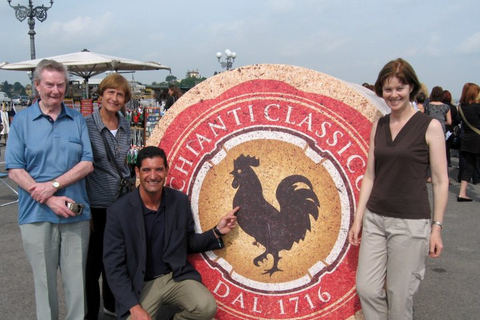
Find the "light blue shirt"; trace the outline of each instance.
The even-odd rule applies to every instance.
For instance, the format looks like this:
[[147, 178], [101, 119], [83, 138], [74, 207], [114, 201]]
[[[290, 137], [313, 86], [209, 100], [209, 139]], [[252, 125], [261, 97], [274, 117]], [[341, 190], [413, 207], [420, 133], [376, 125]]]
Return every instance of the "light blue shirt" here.
[[[78, 111], [65, 107], [62, 103], [62, 110], [55, 121], [49, 116], [44, 115], [41, 111], [38, 102], [17, 113], [10, 128], [5, 157], [6, 169], [25, 169], [36, 182], [52, 181], [70, 170], [81, 161], [94, 161], [88, 131], [84, 117]], [[45, 204], [41, 204], [33, 200], [28, 192], [19, 187], [19, 224], [40, 222], [63, 223], [70, 223], [89, 220], [91, 216], [84, 178], [66, 187], [61, 187], [54, 196], [67, 196], [76, 202], [86, 205], [81, 216], [64, 218], [57, 215]]]

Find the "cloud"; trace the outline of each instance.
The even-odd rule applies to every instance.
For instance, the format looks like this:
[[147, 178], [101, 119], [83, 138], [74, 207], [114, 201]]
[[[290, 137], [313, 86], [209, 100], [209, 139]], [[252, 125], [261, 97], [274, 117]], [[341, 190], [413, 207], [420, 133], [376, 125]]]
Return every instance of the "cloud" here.
[[418, 41], [409, 44], [409, 47], [405, 51], [405, 56], [410, 57], [435, 57], [447, 54], [449, 54], [451, 50], [444, 45], [444, 40], [443, 36], [436, 32], [428, 35], [424, 37], [417, 39]]
[[241, 20], [236, 20], [232, 21], [219, 23], [213, 23], [209, 25], [202, 24], [196, 27], [195, 34], [212, 34], [213, 38], [218, 37], [224, 37], [228, 38], [233, 35], [238, 36], [238, 33], [241, 33], [245, 26], [245, 21]]
[[286, 13], [290, 14], [292, 13], [299, 12], [305, 14], [309, 13], [305, 13], [304, 9], [307, 8], [311, 11], [312, 10], [316, 12], [322, 9], [323, 6], [333, 2], [332, 1], [326, 0], [304, 0], [300, 1], [296, 0], [270, 0], [267, 2], [269, 10], [279, 13]]
[[[198, 69], [203, 76], [209, 76], [222, 69], [214, 54], [227, 48], [238, 53], [234, 67], [259, 63], [273, 63], [297, 65], [326, 73], [351, 82], [373, 82], [379, 69], [388, 61], [398, 57], [404, 57], [422, 69], [422, 81], [430, 87], [439, 84], [460, 93], [462, 84], [478, 77], [476, 55], [480, 54], [480, 32], [477, 12], [467, 8], [475, 8], [479, 0], [460, 0], [453, 3], [432, 6], [432, 1], [400, 0], [383, 1], [319, 0], [249, 0], [232, 3], [216, 0], [178, 2], [152, 1], [103, 0], [99, 1], [86, 0], [82, 1], [56, 1], [45, 22], [35, 24], [36, 58], [64, 54], [87, 49], [95, 52], [147, 61], [152, 60], [170, 66], [174, 75], [182, 78], [188, 69]], [[7, 2], [0, 0], [0, 37], [9, 43], [0, 50], [0, 61], [16, 62], [30, 59], [28, 28], [26, 21], [19, 23]], [[164, 71], [135, 73], [135, 78], [145, 83], [164, 80], [168, 72]], [[25, 73], [0, 71], [0, 81], [21, 79], [22, 83], [29, 81]], [[437, 71], [439, 64], [443, 74], [449, 75], [440, 81]], [[457, 18], [461, 16], [461, 24]]]
[[298, 1], [292, 0], [270, 0], [268, 3], [271, 9], [275, 11], [281, 12], [285, 12], [290, 11], [295, 8], [296, 5], [298, 5]]
[[480, 31], [479, 31], [466, 38], [459, 46], [459, 51], [460, 53], [469, 54], [480, 53]]
[[279, 52], [281, 56], [301, 58], [305, 56], [313, 56], [324, 53], [332, 53], [340, 51], [349, 43], [348, 37], [339, 35], [326, 30], [319, 30], [308, 35], [303, 38], [299, 38], [293, 39], [280, 48]]
[[[100, 17], [84, 16], [78, 16], [68, 20], [66, 22], [54, 21], [48, 25], [48, 29], [40, 36], [51, 45], [64, 49], [65, 48], [70, 48], [72, 49], [68, 52], [79, 51], [89, 44], [93, 43], [102, 44], [102, 42], [109, 40], [108, 34], [112, 31], [111, 28], [116, 25], [114, 15], [110, 12], [104, 12]], [[55, 38], [55, 42], [51, 40]], [[86, 48], [88, 49], [94, 51], [90, 48]]]

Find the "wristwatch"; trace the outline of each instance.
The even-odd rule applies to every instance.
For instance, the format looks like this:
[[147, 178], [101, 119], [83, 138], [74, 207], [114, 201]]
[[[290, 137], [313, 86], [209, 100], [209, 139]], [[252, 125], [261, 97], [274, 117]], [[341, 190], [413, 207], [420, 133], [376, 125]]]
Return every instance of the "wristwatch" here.
[[438, 221], [434, 221], [436, 220], [432, 221], [432, 225], [436, 225], [439, 226], [442, 230], [443, 228], [443, 223], [442, 223]]
[[221, 237], [225, 235], [221, 233], [217, 227], [216, 225], [213, 229], [213, 232], [219, 237]]
[[60, 188], [60, 184], [57, 180], [53, 180], [52, 182], [52, 186], [56, 189], [58, 190]]

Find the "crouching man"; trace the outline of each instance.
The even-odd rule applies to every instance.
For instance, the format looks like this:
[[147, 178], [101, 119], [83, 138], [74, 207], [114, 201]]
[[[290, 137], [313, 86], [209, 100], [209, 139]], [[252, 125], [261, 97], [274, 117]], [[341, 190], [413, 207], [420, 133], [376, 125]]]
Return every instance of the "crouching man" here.
[[108, 208], [104, 242], [104, 265], [108, 281], [116, 300], [116, 311], [119, 319], [146, 319], [155, 320], [158, 310], [162, 304], [178, 306], [181, 311], [175, 315], [173, 319], [210, 319], [216, 314], [216, 301], [209, 291], [201, 282], [201, 276], [187, 260], [187, 254], [223, 248], [224, 246], [221, 236], [230, 232], [236, 225], [236, 215], [237, 207], [221, 218], [217, 226], [210, 230], [200, 234], [194, 232], [194, 222], [188, 197], [179, 191], [164, 186], [168, 171], [168, 165], [165, 152], [157, 147], [145, 147], [138, 153], [135, 171], [140, 181], [139, 188], [120, 199]]

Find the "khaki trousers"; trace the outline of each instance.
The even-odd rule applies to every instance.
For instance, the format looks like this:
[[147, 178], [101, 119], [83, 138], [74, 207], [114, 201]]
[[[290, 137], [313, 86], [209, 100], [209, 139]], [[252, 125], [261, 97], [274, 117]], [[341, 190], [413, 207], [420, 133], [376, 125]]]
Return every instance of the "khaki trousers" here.
[[[174, 316], [173, 320], [205, 320], [212, 319], [216, 312], [216, 301], [208, 289], [200, 282], [193, 280], [186, 280], [175, 282], [172, 277], [172, 272], [163, 276], [150, 281], [145, 281], [140, 298], [140, 303], [145, 310], [149, 313], [152, 319], [156, 319], [158, 311], [161, 305], [164, 304], [180, 307], [181, 311]], [[127, 320], [131, 319], [130, 315]]]
[[426, 259], [429, 251], [430, 219], [406, 219], [392, 218], [378, 215], [367, 210], [364, 218], [357, 274], [357, 291], [360, 298], [363, 313], [366, 320], [400, 320], [413, 319], [413, 297], [418, 290], [420, 282], [424, 278]]
[[59, 319], [59, 311], [57, 289], [57, 271], [60, 269], [67, 310], [66, 320], [83, 320], [85, 316], [86, 305], [85, 300], [85, 271], [90, 229], [88, 220], [74, 223], [56, 224], [45, 222], [20, 225], [24, 249], [32, 268], [34, 277], [37, 320]]

